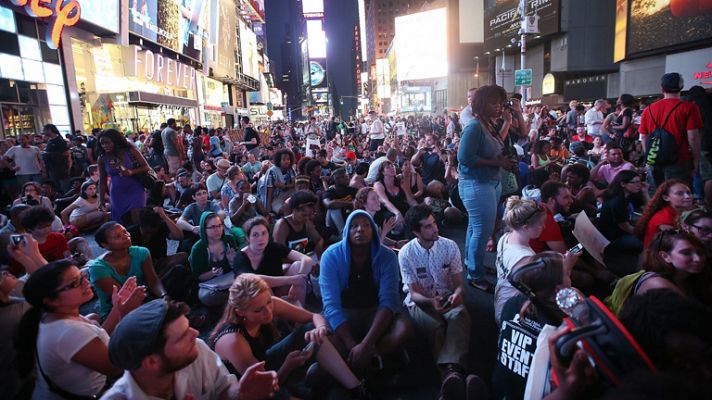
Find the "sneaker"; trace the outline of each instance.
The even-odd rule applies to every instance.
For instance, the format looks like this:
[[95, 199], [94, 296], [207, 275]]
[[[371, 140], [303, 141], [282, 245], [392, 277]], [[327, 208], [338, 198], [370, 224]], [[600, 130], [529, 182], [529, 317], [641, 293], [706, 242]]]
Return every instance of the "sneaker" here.
[[489, 293], [493, 293], [494, 291], [494, 287], [492, 283], [491, 283], [487, 280], [483, 278], [479, 278], [477, 279], [473, 279], [469, 280], [469, 285], [475, 288], [483, 291]]
[[466, 384], [466, 397], [463, 397], [463, 399], [471, 400], [475, 400], [488, 399], [488, 391], [486, 383], [477, 375], [472, 374], [467, 377]]
[[440, 398], [444, 400], [460, 400], [465, 399], [466, 391], [465, 381], [461, 373], [453, 369], [449, 369], [444, 378], [441, 387], [441, 393]]

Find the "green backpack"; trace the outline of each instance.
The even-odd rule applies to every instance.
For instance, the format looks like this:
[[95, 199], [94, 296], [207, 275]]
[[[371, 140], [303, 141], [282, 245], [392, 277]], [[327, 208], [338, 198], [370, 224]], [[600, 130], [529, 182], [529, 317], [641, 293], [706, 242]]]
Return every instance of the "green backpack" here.
[[617, 317], [622, 309], [627, 300], [631, 297], [633, 291], [640, 277], [647, 271], [642, 270], [623, 277], [618, 280], [614, 289], [611, 295], [605, 299], [605, 303], [612, 313]]

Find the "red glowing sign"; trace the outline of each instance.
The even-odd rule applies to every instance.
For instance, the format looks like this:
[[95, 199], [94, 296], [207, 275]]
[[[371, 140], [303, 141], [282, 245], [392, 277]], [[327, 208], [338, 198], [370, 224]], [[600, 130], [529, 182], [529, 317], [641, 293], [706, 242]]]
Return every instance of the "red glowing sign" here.
[[27, 13], [31, 16], [37, 18], [49, 18], [49, 27], [45, 38], [49, 47], [53, 49], [57, 49], [61, 38], [61, 34], [64, 28], [68, 26], [73, 26], [80, 20], [81, 14], [81, 9], [77, 0], [5, 0], [16, 6], [24, 7]]

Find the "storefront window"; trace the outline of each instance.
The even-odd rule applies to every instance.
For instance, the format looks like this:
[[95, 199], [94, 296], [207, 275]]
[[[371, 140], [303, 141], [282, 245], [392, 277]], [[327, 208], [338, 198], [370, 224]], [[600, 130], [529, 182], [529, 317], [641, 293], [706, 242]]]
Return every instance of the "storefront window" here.
[[[157, 68], [149, 74], [144, 71], [146, 60], [150, 61], [151, 53], [147, 54], [143, 50], [137, 51], [132, 46], [126, 47], [109, 44], [94, 45], [77, 39], [71, 39], [71, 43], [85, 132], [95, 128], [116, 128], [123, 131], [149, 132], [156, 129], [169, 118], [192, 124], [197, 123], [197, 96], [195, 88], [187, 88], [178, 85], [191, 81], [188, 77], [177, 83], [179, 77], [190, 76], [189, 71], [195, 74], [195, 70], [189, 70], [187, 65], [181, 64], [179, 70], [176, 62], [171, 62], [172, 68], [161, 70], [161, 81]], [[142, 93], [160, 95], [152, 97], [160, 100], [143, 101]], [[196, 107], [179, 106], [174, 104], [184, 104], [194, 102]], [[158, 64], [151, 63], [153, 69]]]

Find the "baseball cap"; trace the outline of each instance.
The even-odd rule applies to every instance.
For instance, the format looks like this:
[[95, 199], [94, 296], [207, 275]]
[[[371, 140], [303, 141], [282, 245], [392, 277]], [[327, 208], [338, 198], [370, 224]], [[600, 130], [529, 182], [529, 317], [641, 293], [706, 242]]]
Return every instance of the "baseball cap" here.
[[347, 151], [345, 155], [345, 159], [349, 159], [356, 160], [357, 158], [356, 153], [352, 151]]
[[682, 77], [679, 73], [673, 72], [671, 73], [667, 73], [662, 76], [661, 80], [661, 84], [663, 91], [669, 93], [673, 93], [680, 92], [684, 87], [684, 81]]
[[111, 336], [108, 348], [110, 361], [115, 365], [125, 370], [134, 370], [139, 368], [144, 358], [153, 353], [153, 348], [162, 333], [164, 321], [168, 308], [168, 303], [162, 299], [157, 299], [140, 306], [126, 315], [117, 326]]

